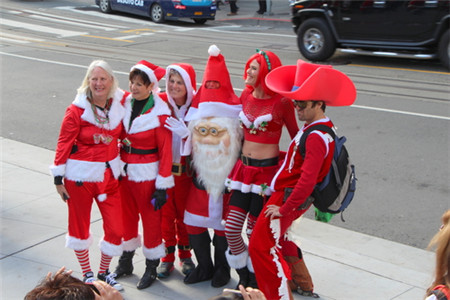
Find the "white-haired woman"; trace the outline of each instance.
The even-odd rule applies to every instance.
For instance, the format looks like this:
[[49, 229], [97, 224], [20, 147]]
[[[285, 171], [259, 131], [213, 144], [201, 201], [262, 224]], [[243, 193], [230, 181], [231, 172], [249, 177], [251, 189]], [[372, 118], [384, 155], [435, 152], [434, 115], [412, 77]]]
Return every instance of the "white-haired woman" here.
[[90, 219], [92, 204], [96, 201], [103, 218], [104, 235], [100, 243], [101, 257], [100, 265], [97, 277], [119, 290], [123, 288], [115, 281], [114, 274], [109, 272], [111, 258], [122, 254], [122, 232], [121, 205], [118, 178], [120, 174], [118, 143], [118, 139], [122, 129], [122, 121], [125, 112], [122, 102], [128, 94], [118, 87], [118, 83], [109, 64], [102, 60], [95, 60], [90, 65], [74, 100], [67, 109], [61, 127], [54, 162], [50, 169], [54, 178], [56, 189], [62, 200], [68, 204], [68, 233], [66, 237], [66, 247], [73, 249], [80, 264], [85, 282], [89, 283], [95, 280], [89, 259], [89, 248], [92, 242], [92, 236], [90, 232]]

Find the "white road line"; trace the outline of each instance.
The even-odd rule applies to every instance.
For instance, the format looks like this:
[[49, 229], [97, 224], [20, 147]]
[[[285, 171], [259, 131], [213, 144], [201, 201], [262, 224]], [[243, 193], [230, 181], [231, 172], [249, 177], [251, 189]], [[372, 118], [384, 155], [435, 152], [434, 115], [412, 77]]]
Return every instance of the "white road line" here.
[[[142, 37], [144, 35], [128, 35], [130, 36], [115, 37], [115, 39], [124, 40], [130, 40], [136, 38]], [[144, 34], [147, 35], [152, 35], [155, 33], [146, 33], [148, 34]]]
[[[399, 114], [435, 119], [450, 120], [450, 117], [427, 114], [418, 113], [389, 109], [373, 107], [357, 105], [353, 105], [349, 107], [355, 108], [380, 111]], [[0, 54], [3, 55], [20, 58], [30, 60], [43, 62], [55, 64], [86, 69], [87, 66], [75, 64], [61, 62], [44, 59], [42, 59], [31, 57], [15, 54], [0, 51]], [[129, 73], [127, 72], [115, 71], [115, 73], [123, 75], [128, 75]]]
[[9, 38], [4, 37], [0, 36], [0, 41], [6, 41], [16, 43], [25, 44], [30, 43], [30, 41], [22, 40], [15, 39]]
[[[114, 30], [123, 28], [127, 28], [126, 27], [113, 24], [106, 24], [103, 22], [97, 22], [85, 20], [80, 20], [75, 18], [71, 18], [67, 17], [57, 16], [57, 20], [65, 20], [75, 22], [78, 26], [82, 21], [82, 24], [89, 24], [93, 26], [97, 26], [103, 27], [100, 29], [109, 30]], [[51, 17], [53, 21], [56, 16], [51, 14], [44, 13], [30, 10], [25, 10], [23, 11], [33, 15], [37, 15]]]
[[34, 19], [43, 20], [61, 24], [65, 24], [72, 25], [80, 27], [85, 27], [89, 28], [94, 29], [109, 31], [117, 30], [117, 28], [114, 28], [97, 25], [84, 24], [84, 23], [72, 21], [63, 20], [52, 17], [49, 17], [37, 15], [31, 15], [30, 17]]
[[446, 120], [450, 120], [450, 117], [433, 115], [427, 114], [417, 113], [404, 111], [396, 110], [381, 108], [365, 106], [357, 105], [351, 105], [351, 107], [365, 109], [369, 110], [373, 110], [387, 112], [399, 114], [409, 115], [430, 118]]
[[69, 37], [83, 35], [87, 34], [87, 32], [83, 32], [66, 30], [59, 29], [50, 27], [37, 25], [33, 24], [20, 22], [9, 20], [3, 18], [1, 22], [1, 25], [5, 25], [7, 26], [21, 28], [33, 31], [41, 32], [59, 35], [61, 37]]
[[0, 36], [14, 40], [20, 40], [30, 42], [42, 42], [46, 41], [42, 39], [33, 38], [22, 36], [20, 36], [16, 34], [11, 34], [3, 32], [0, 32]]

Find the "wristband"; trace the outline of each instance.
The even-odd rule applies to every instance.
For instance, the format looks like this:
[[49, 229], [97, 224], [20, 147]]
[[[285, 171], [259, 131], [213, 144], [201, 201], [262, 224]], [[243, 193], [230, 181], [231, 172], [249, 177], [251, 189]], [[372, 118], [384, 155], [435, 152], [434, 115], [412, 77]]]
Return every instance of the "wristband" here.
[[54, 179], [54, 184], [57, 185], [62, 185], [63, 183], [63, 176], [55, 176]]

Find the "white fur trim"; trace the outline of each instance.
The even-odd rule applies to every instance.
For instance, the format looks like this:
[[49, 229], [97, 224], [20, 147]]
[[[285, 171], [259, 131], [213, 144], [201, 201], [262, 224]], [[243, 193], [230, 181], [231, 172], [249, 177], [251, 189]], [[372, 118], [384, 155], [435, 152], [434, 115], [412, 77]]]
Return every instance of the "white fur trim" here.
[[192, 213], [186, 210], [184, 214], [184, 223], [192, 226], [210, 228], [218, 230], [225, 230], [225, 226], [222, 225], [223, 203], [223, 197], [221, 194], [217, 199], [210, 195], [209, 194], [208, 199], [208, 204], [205, 203], [205, 205], [208, 205], [208, 216], [206, 217]]
[[142, 64], [137, 64], [131, 68], [130, 71], [130, 72], [134, 70], [132, 69], [138, 69], [146, 73], [149, 78], [151, 82], [155, 84], [155, 86], [158, 86], [159, 83], [155, 75], [153, 70], [150, 68]]
[[68, 235], [67, 233], [66, 238], [66, 242], [65, 246], [68, 248], [79, 251], [89, 249], [89, 248], [93, 241], [92, 235], [90, 232], [88, 239], [84, 240], [79, 239]]
[[156, 162], [147, 163], [143, 164], [139, 164], [129, 163], [127, 167], [127, 171], [128, 179], [131, 181], [137, 182], [150, 181], [155, 180], [158, 174], [159, 163], [158, 161]]
[[190, 121], [198, 119], [210, 118], [211, 117], [238, 118], [240, 111], [242, 111], [242, 104], [232, 105], [222, 102], [201, 102], [198, 108], [191, 107], [188, 112], [185, 118], [185, 121]]
[[247, 260], [247, 267], [249, 271], [253, 273], [255, 272], [254, 269], [250, 255]]
[[255, 128], [259, 128], [260, 124], [264, 122], [268, 122], [272, 120], [272, 114], [265, 114], [267, 115], [263, 115], [256, 118], [253, 123]]
[[250, 127], [252, 124], [252, 123], [247, 117], [243, 111], [242, 110], [239, 114], [239, 118], [242, 123], [243, 123], [245, 127], [250, 128]]
[[281, 283], [278, 289], [278, 292], [281, 300], [289, 300], [289, 293], [287, 283], [287, 278], [285, 274], [277, 253], [276, 248], [280, 248], [279, 242], [281, 230], [280, 219], [274, 219], [270, 221], [270, 227], [275, 241], [275, 245], [271, 248], [270, 252], [273, 257], [273, 260], [277, 268], [277, 276], [281, 279]]
[[55, 166], [57, 165], [51, 165], [50, 167], [50, 171], [53, 177], [54, 176], [65, 176], [66, 164], [62, 164], [62, 165]]
[[112, 171], [113, 175], [115, 179], [118, 179], [121, 174], [121, 168], [122, 168], [120, 159], [119, 154], [116, 158], [110, 161], [109, 162], [110, 167]]
[[218, 56], [220, 53], [220, 49], [215, 45], [211, 45], [208, 50], [208, 54], [211, 56]]
[[[98, 127], [105, 128], [106, 130], [110, 130], [114, 129], [119, 125], [123, 118], [125, 113], [125, 110], [121, 103], [124, 93], [124, 91], [118, 88], [114, 94], [112, 103], [108, 114], [109, 122], [105, 124], [100, 124], [96, 122], [94, 114], [91, 107], [91, 103], [87, 100], [87, 96], [84, 94], [78, 94], [73, 102], [74, 105], [85, 110], [80, 118]], [[97, 112], [101, 114], [104, 113], [99, 110]]]
[[[233, 190], [238, 190], [242, 192], [243, 193], [253, 193], [259, 195], [261, 195], [262, 191], [262, 187], [259, 185], [252, 184], [248, 185], [238, 181], [234, 181], [229, 179], [228, 178], [225, 185], [230, 189]], [[269, 196], [273, 193], [272, 192], [271, 190], [268, 186], [264, 191], [264, 195]]]
[[172, 107], [176, 114], [176, 117], [182, 120], [184, 119], [186, 113], [192, 102], [192, 99], [196, 92], [193, 88], [191, 78], [187, 71], [178, 65], [169, 65], [166, 69], [166, 91], [168, 91], [168, 86], [170, 74], [170, 69], [176, 70], [181, 76], [184, 82], [186, 90], [186, 102], [179, 109], [175, 102], [169, 93], [167, 92], [168, 101]]
[[146, 131], [152, 129], [158, 128], [162, 124], [160, 124], [158, 116], [165, 115], [171, 115], [171, 112], [166, 102], [161, 99], [157, 94], [153, 94], [154, 106], [150, 112], [138, 116], [133, 120], [131, 129], [129, 126], [132, 111], [131, 102], [132, 96], [127, 97], [125, 104], [125, 108], [126, 112], [123, 119], [123, 124], [128, 134], [132, 134]]
[[73, 181], [96, 182], [102, 182], [104, 179], [104, 175], [106, 167], [105, 162], [97, 162], [76, 160], [72, 159], [68, 159], [66, 163], [66, 175], [65, 173], [66, 178]]
[[156, 178], [155, 187], [158, 189], [166, 189], [174, 187], [175, 183], [174, 184], [174, 179], [173, 175], [171, 175], [167, 177], [163, 177], [159, 175]]
[[97, 197], [97, 198], [99, 202], [104, 202], [107, 198], [107, 194], [103, 193], [104, 194], [99, 194]]
[[123, 250], [126, 251], [134, 251], [138, 248], [142, 246], [142, 238], [140, 234], [138, 234], [138, 236], [129, 240], [125, 241], [123, 241]]
[[[74, 181], [95, 182], [102, 182], [104, 179], [104, 175], [106, 168], [106, 162], [97, 162], [68, 159], [66, 163], [66, 172], [65, 177], [70, 180]], [[120, 176], [120, 159], [118, 155], [117, 157], [110, 161], [109, 162], [113, 174], [116, 179]]]
[[143, 253], [146, 259], [152, 260], [159, 259], [165, 256], [166, 254], [166, 248], [164, 243], [161, 243], [161, 244], [154, 248], [146, 248], [144, 245], [143, 249]]
[[239, 254], [235, 255], [231, 254], [229, 247], [225, 253], [229, 266], [235, 269], [239, 269], [243, 268], [247, 266], [248, 255], [248, 250], [246, 250], [243, 252]]
[[112, 256], [121, 256], [123, 252], [123, 246], [122, 244], [118, 245], [115, 245], [102, 239], [99, 243], [99, 245], [101, 252], [107, 255]]

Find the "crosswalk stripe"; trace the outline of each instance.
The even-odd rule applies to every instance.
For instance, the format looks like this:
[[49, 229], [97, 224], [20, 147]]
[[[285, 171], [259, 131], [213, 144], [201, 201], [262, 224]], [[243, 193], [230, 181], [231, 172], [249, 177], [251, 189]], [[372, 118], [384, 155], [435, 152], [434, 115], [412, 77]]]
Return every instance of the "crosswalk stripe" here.
[[50, 27], [38, 25], [27, 23], [10, 20], [5, 19], [3, 18], [1, 24], [7, 26], [20, 28], [27, 29], [33, 31], [41, 32], [59, 35], [61, 37], [67, 37], [83, 35], [87, 34], [86, 32], [72, 31], [68, 30], [64, 30]]

